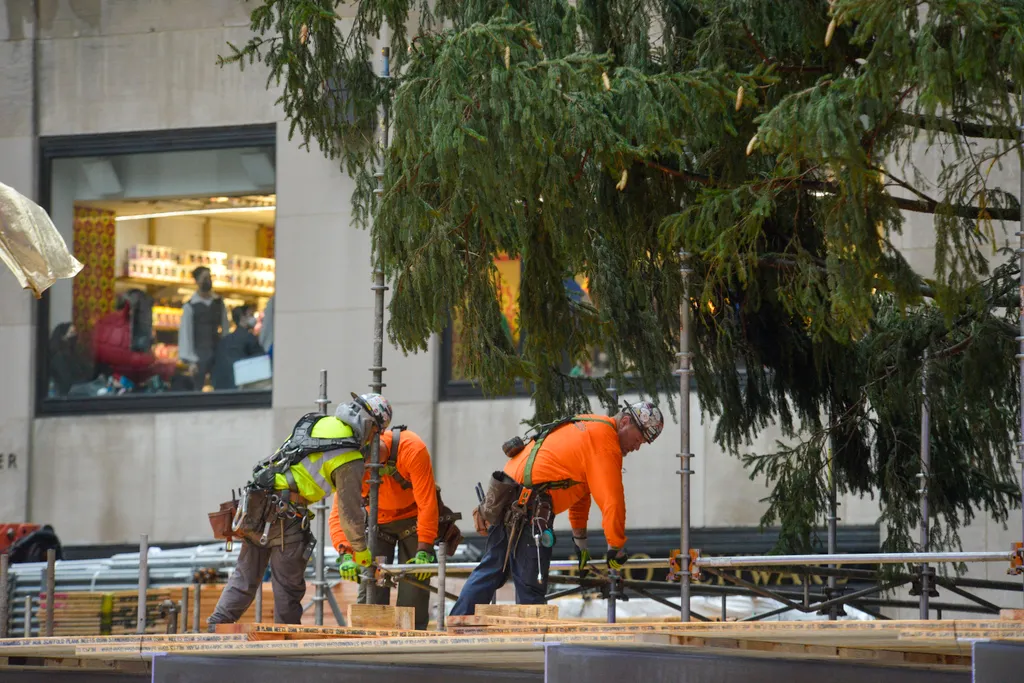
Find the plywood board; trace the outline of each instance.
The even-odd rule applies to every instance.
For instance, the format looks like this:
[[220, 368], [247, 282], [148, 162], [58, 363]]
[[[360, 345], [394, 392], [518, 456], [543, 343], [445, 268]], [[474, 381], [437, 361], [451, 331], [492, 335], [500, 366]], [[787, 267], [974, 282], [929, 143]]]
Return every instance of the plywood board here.
[[389, 629], [414, 630], [415, 620], [415, 611], [413, 607], [402, 607], [387, 605], [348, 604], [347, 624], [352, 627]]
[[535, 619], [558, 619], [559, 609], [557, 605], [527, 605], [505, 604], [477, 604], [474, 609], [475, 615], [486, 616], [502, 616]]

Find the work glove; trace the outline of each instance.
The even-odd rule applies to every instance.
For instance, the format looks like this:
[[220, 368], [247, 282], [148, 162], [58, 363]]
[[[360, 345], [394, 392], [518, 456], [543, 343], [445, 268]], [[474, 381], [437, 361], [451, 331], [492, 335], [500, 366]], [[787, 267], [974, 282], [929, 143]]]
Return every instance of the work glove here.
[[352, 581], [359, 581], [359, 568], [354, 559], [352, 553], [346, 553], [338, 558], [338, 569], [342, 579]]
[[586, 537], [579, 538], [574, 536], [573, 541], [578, 551], [578, 564], [579, 578], [586, 578], [590, 570], [589, 565], [591, 558], [588, 547], [588, 541]]
[[620, 571], [625, 565], [629, 559], [629, 555], [624, 549], [610, 548], [609, 549], [606, 554], [606, 563], [609, 568], [614, 571]]
[[372, 556], [368, 548], [354, 553], [345, 553], [339, 557], [339, 572], [344, 580], [359, 581], [360, 568], [371, 565]]
[[[436, 558], [429, 552], [421, 549], [414, 557], [409, 559], [408, 564], [431, 564], [436, 562]], [[421, 573], [412, 575], [415, 579], [422, 582], [429, 581], [430, 577], [430, 573]]]

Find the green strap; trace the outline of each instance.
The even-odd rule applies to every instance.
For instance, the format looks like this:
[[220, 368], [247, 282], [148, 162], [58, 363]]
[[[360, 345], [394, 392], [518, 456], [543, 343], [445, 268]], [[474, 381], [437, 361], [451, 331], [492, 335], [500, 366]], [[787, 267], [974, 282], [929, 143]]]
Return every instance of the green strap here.
[[[535, 460], [539, 450], [543, 442], [550, 433], [558, 430], [556, 429], [536, 440], [527, 459], [524, 472], [523, 487], [530, 489], [534, 488], [532, 477], [532, 471]], [[568, 424], [578, 422], [600, 422], [611, 425], [607, 419], [603, 418], [580, 416], [574, 416]], [[568, 480], [551, 482], [545, 482], [541, 484], [545, 489], [560, 488], [565, 488]]]
[[389, 458], [379, 470], [380, 474], [394, 478], [399, 484], [401, 488], [407, 490], [412, 488], [412, 483], [397, 471], [397, 457], [401, 432], [405, 426], [399, 426], [392, 429], [392, 441]]

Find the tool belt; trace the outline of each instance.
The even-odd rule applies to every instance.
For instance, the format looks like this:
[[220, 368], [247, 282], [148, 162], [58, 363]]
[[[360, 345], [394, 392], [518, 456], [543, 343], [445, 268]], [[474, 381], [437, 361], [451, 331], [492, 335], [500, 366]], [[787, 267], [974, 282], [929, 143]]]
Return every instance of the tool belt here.
[[[310, 520], [313, 516], [302, 497], [295, 492], [268, 490], [263, 488], [247, 486], [241, 490], [241, 494], [236, 500], [234, 493], [231, 501], [221, 504], [220, 510], [209, 514], [211, 526], [216, 538], [223, 538], [229, 542], [234, 538], [244, 538], [263, 546], [267, 546], [272, 524], [279, 521], [282, 525], [281, 536], [282, 546], [285, 542], [284, 521], [299, 519], [302, 532], [308, 532]], [[230, 524], [225, 524], [226, 513], [231, 513]]]
[[[455, 522], [462, 519], [462, 514], [453, 511], [442, 501], [440, 487], [436, 487], [438, 514], [438, 530], [434, 543], [444, 542], [447, 554], [452, 554], [463, 540], [463, 536]], [[390, 534], [378, 529], [378, 538], [385, 543], [393, 546], [400, 541], [417, 532], [417, 526], [413, 525], [399, 534]], [[395, 517], [402, 519], [405, 513], [414, 513], [417, 509], [417, 505], [412, 505], [397, 512]], [[364, 505], [368, 506], [368, 500], [364, 498]]]

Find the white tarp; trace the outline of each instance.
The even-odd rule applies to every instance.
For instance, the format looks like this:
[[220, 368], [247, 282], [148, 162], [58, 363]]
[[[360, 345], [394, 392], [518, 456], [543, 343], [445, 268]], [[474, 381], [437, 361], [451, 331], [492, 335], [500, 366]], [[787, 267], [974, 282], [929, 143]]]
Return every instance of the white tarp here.
[[[607, 617], [607, 601], [602, 598], [582, 598], [578, 596], [566, 596], [548, 602], [559, 606], [559, 619], [594, 619]], [[678, 607], [674, 609], [651, 599], [632, 597], [626, 601], [616, 601], [616, 618], [651, 619], [661, 619], [680, 615]], [[743, 619], [783, 607], [782, 603], [764, 597], [728, 596], [726, 600], [727, 619], [731, 621]], [[711, 596], [693, 596], [691, 600], [691, 612], [712, 619], [721, 620], [723, 598]], [[827, 620], [829, 616], [791, 610], [767, 618], [763, 621], [798, 621]], [[871, 616], [850, 606], [845, 606], [846, 616], [839, 616], [839, 620], [874, 620]], [[678, 604], [678, 597], [668, 599]]]
[[64, 240], [45, 211], [37, 204], [7, 185], [0, 183], [0, 258], [14, 274], [22, 287], [31, 290], [36, 299], [58, 279], [72, 278], [84, 267], [69, 251]]

